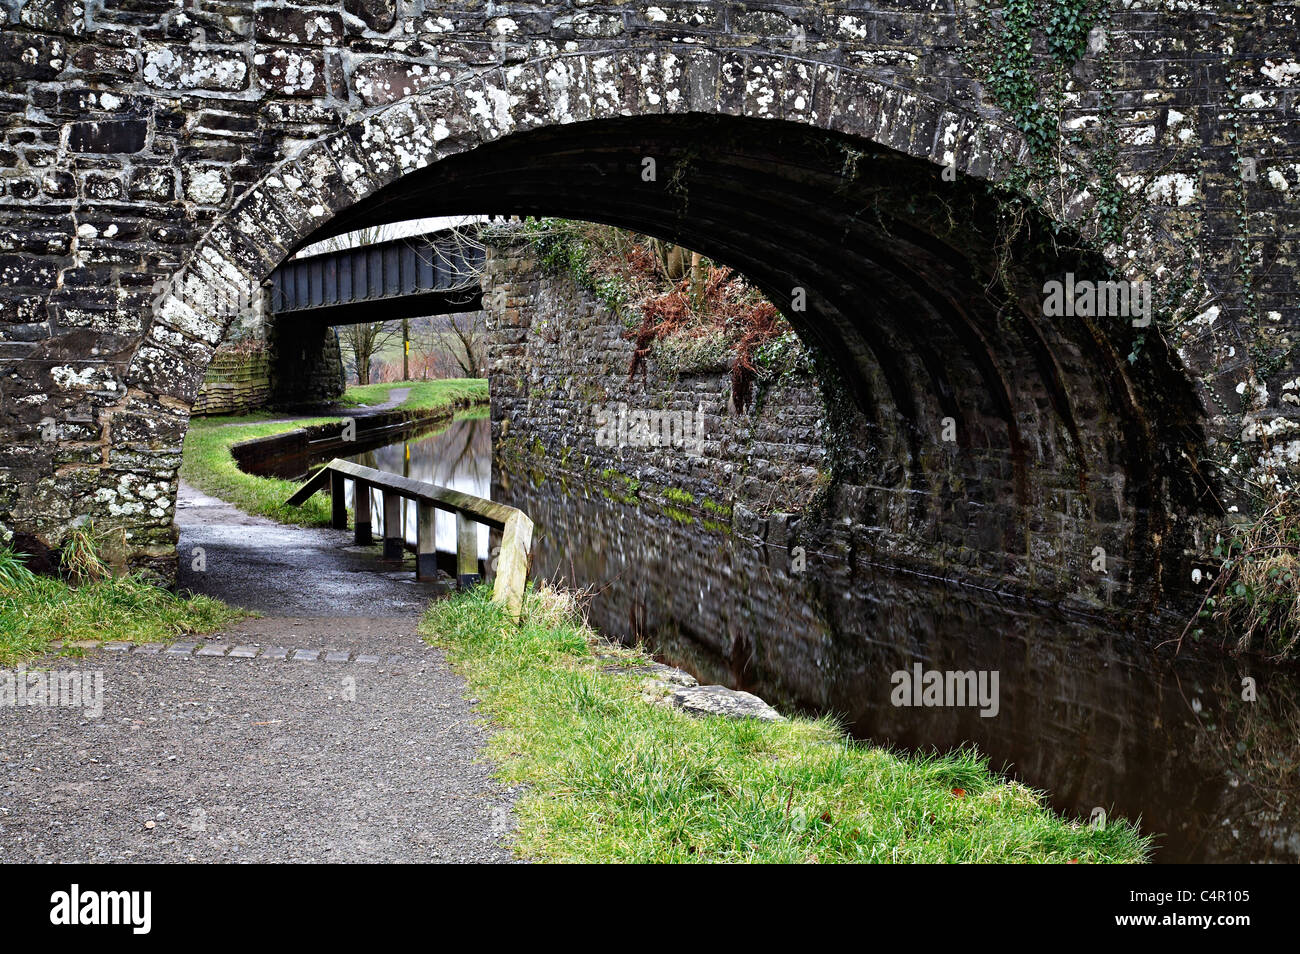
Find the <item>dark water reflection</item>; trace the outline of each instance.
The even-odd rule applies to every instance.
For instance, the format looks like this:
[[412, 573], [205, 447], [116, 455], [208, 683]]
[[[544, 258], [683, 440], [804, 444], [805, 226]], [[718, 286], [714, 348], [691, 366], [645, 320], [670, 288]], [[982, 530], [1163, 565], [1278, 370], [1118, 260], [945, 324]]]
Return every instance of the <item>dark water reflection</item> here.
[[[911, 749], [949, 749], [971, 742], [1007, 772], [1049, 792], [1057, 810], [1086, 818], [1098, 807], [1111, 816], [1141, 817], [1143, 830], [1159, 834], [1158, 861], [1295, 861], [1300, 855], [1300, 720], [1297, 676], [1249, 662], [1221, 658], [1158, 660], [1131, 636], [990, 598], [809, 553], [805, 572], [790, 573], [788, 552], [736, 543], [730, 536], [627, 505], [593, 489], [537, 474], [503, 469], [499, 462], [492, 496], [529, 513], [538, 525], [535, 574], [595, 588], [590, 619], [606, 635], [637, 641], [707, 681], [749, 690], [788, 710], [839, 713], [856, 736]], [[974, 707], [894, 707], [891, 674], [919, 663], [936, 670], [997, 670], [1000, 711], [987, 719]], [[1242, 678], [1256, 679], [1258, 701], [1242, 701]]]
[[[413, 433], [385, 446], [365, 450], [346, 458], [356, 463], [482, 497], [489, 497], [491, 489], [491, 442], [486, 411], [459, 415], [449, 423]], [[454, 554], [456, 547], [456, 528], [454, 514], [438, 512], [435, 518], [435, 537], [439, 551]], [[417, 507], [415, 501], [403, 501], [403, 538], [412, 545], [416, 543]], [[382, 527], [382, 493], [371, 490], [372, 526]], [[488, 528], [479, 525], [479, 556], [484, 559], [488, 552]], [[347, 503], [353, 507], [353, 484], [347, 483]]]
[[[487, 420], [461, 418], [445, 430], [357, 456], [360, 463], [490, 497], [525, 510], [537, 524], [534, 576], [592, 588], [591, 622], [609, 637], [638, 642], [704, 680], [749, 690], [790, 711], [836, 712], [856, 736], [915, 750], [973, 744], [1009, 773], [1049, 793], [1057, 810], [1087, 818], [1095, 809], [1142, 820], [1143, 831], [1158, 834], [1157, 861], [1295, 861], [1300, 858], [1300, 677], [1243, 659], [1158, 657], [1128, 634], [972, 593], [810, 552], [804, 572], [790, 573], [788, 552], [739, 543], [727, 534], [613, 499], [600, 489], [492, 463]], [[986, 719], [973, 707], [895, 707], [890, 674], [918, 663], [935, 670], [996, 670], [999, 675], [999, 712]], [[1256, 679], [1257, 702], [1242, 701], [1242, 678]], [[439, 531], [444, 549], [455, 547], [451, 521]], [[409, 512], [408, 539], [413, 540], [414, 510]]]

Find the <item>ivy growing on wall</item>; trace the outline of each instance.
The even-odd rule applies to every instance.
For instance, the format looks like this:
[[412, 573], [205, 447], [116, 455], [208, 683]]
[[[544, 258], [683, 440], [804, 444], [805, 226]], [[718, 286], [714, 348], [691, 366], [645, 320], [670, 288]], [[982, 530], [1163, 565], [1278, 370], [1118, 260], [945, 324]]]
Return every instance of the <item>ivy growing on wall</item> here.
[[[1086, 53], [1088, 37], [1103, 5], [1102, 0], [1004, 0], [1000, 18], [995, 18], [989, 4], [982, 2], [975, 4], [975, 35], [987, 39], [975, 49], [977, 64], [985, 75], [996, 102], [1007, 111], [1026, 140], [1036, 161], [1045, 160], [1058, 139], [1060, 102], [1058, 82]], [[1049, 61], [1043, 64], [1034, 51], [1036, 37], [1044, 37]]]
[[[1030, 207], [1061, 204], [1049, 212], [1046, 223], [1049, 233], [1030, 240], [1054, 246], [1066, 236], [1064, 204], [1070, 197], [1086, 193], [1092, 198], [1093, 236], [1101, 246], [1122, 243], [1126, 225], [1135, 213], [1133, 199], [1120, 180], [1120, 134], [1116, 106], [1116, 75], [1109, 34], [1112, 0], [1005, 0], [1000, 5], [974, 0], [965, 30], [964, 58], [1025, 139], [1029, 152], [1028, 162], [1016, 166], [990, 189], [1001, 203], [997, 223], [1003, 257], [995, 278], [1011, 302], [1010, 270], [1012, 250], [1024, 243], [1022, 232]], [[1095, 98], [1095, 119], [1086, 126], [1064, 127], [1064, 107], [1090, 92]], [[1079, 89], [1074, 69], [1089, 51], [1089, 37], [1098, 28], [1102, 35], [1091, 56], [1089, 88]], [[1134, 335], [1129, 361], [1136, 362], [1143, 345], [1142, 334]]]
[[[580, 223], [557, 219], [528, 219], [520, 230], [520, 234], [534, 245], [545, 268], [554, 273], [567, 273], [582, 287], [590, 291], [614, 312], [626, 325], [636, 324], [635, 310], [630, 307], [634, 293], [625, 277], [596, 268], [594, 260], [604, 251], [592, 248], [589, 233]], [[507, 239], [513, 234], [508, 231], [501, 236]]]
[[[1223, 98], [1219, 106], [1232, 172], [1222, 200], [1234, 219], [1231, 248], [1232, 288], [1208, 289], [1202, 270], [1206, 257], [1219, 255], [1193, 239], [1206, 233], [1205, 207], [1178, 212], [1183, 249], [1166, 260], [1156, 276], [1154, 309], [1162, 321], [1148, 333], [1170, 330], [1203, 314], [1210, 300], [1220, 302], [1247, 351], [1249, 377], [1238, 386], [1239, 408], [1206, 377], [1205, 397], [1217, 407], [1230, 435], [1205, 463], [1217, 474], [1235, 474], [1249, 510], [1219, 537], [1212, 561], [1220, 564], [1201, 616], [1240, 636], [1237, 647], [1293, 656], [1300, 650], [1300, 615], [1295, 612], [1300, 560], [1300, 496], [1259, 463], [1270, 447], [1266, 434], [1260, 441], [1261, 451], [1247, 450], [1246, 427], [1263, 394], [1260, 386], [1292, 361], [1290, 342], [1273, 343], [1261, 316], [1260, 280], [1266, 263], [1252, 224], [1251, 184], [1257, 178], [1243, 121], [1237, 43], [1241, 31], [1267, 32], [1262, 5], [1237, 5], [1237, 22], [1225, 23], [1222, 53]], [[1119, 98], [1110, 21], [1118, 0], [973, 0], [964, 30], [966, 62], [1027, 142], [1030, 160], [991, 188], [1004, 204], [999, 230], [1004, 247], [1013, 249], [1024, 208], [1087, 191], [1092, 199], [1093, 236], [1101, 245], [1122, 246], [1140, 201], [1121, 180], [1121, 127], [1116, 114]], [[1065, 106], [1089, 96], [1087, 128], [1065, 128], [1062, 121]], [[1137, 363], [1147, 342], [1142, 331], [1133, 334], [1127, 361]], [[1088, 89], [1076, 89], [1076, 65], [1088, 55]], [[1185, 154], [1175, 142], [1163, 165], [1175, 168]], [[1135, 181], [1154, 181], [1161, 169], [1147, 167]], [[1100, 26], [1100, 42], [1089, 50], [1089, 33]]]
[[[976, 0], [965, 8], [963, 59], [1023, 136], [1029, 152], [1028, 161], [1015, 165], [991, 190], [998, 202], [997, 224], [1000, 251], [993, 284], [1000, 287], [1012, 314], [1015, 296], [1010, 278], [1013, 250], [1024, 241], [1023, 231], [1030, 208], [1086, 190], [1095, 197], [1098, 228], [1102, 242], [1117, 242], [1122, 234], [1122, 208], [1126, 197], [1117, 177], [1118, 144], [1113, 128], [1097, 142], [1087, 142], [1084, 130], [1062, 130], [1062, 115], [1072, 83], [1072, 70], [1087, 52], [1090, 32], [1107, 18], [1109, 0], [1004, 0], [999, 4]], [[1064, 208], [1047, 217], [1048, 234], [1034, 236], [1033, 241], [1054, 244], [1063, 239]], [[1075, 153], [1090, 152], [1087, 170], [1076, 170], [1065, 161], [1065, 146]], [[1100, 64], [1102, 85], [1114, 82], [1108, 59]], [[1113, 96], [1108, 108], [1102, 90], [1103, 112], [1114, 123]], [[1094, 176], [1090, 181], [1077, 181], [1080, 174]]]
[[1054, 0], [1046, 4], [1038, 3], [1031, 4], [1039, 10], [1046, 6], [1044, 27], [1049, 49], [1058, 63], [1069, 66], [1081, 59], [1086, 51], [1088, 36], [1095, 24], [1101, 4], [1099, 0]]

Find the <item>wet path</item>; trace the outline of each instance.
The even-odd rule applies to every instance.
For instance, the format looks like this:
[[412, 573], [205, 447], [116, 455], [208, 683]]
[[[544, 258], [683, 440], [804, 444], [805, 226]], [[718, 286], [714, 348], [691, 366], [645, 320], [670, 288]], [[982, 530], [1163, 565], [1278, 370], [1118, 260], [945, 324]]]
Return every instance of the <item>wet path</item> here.
[[[415, 635], [419, 614], [432, 590], [411, 580], [412, 574], [379, 572], [373, 551], [360, 552], [342, 532], [282, 527], [183, 487], [177, 511], [184, 586], [263, 612], [194, 647], [177, 646], [175, 651], [98, 650], [58, 668], [103, 673], [103, 713], [96, 718], [74, 708], [15, 708], [0, 725], [0, 861], [509, 861], [510, 796], [478, 758], [485, 736], [460, 679]], [[193, 570], [195, 547], [202, 549], [206, 570]]]
[[177, 523], [181, 534], [178, 546], [180, 558], [179, 586], [267, 615], [307, 615], [320, 617], [379, 616], [415, 620], [434, 594], [433, 586], [416, 582], [409, 558], [404, 569], [378, 560], [379, 547], [351, 546], [351, 532], [289, 526], [251, 515], [182, 483], [177, 502]]

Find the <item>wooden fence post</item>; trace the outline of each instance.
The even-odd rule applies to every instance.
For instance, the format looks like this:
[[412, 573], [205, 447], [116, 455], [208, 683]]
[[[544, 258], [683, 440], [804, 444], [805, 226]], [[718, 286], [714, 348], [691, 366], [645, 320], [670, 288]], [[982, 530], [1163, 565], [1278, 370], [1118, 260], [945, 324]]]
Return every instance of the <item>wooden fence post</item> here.
[[531, 557], [531, 547], [534, 524], [523, 512], [515, 512], [506, 520], [496, 572], [493, 595], [494, 601], [504, 604], [509, 615], [516, 621], [521, 621], [527, 574]]
[[457, 515], [457, 582], [462, 589], [479, 584], [481, 577], [478, 559], [479, 523], [502, 531], [500, 553], [495, 563], [494, 601], [503, 604], [516, 622], [522, 618], [526, 581], [530, 563], [534, 524], [523, 511], [468, 494], [336, 459], [304, 481], [286, 502], [290, 506], [303, 506], [315, 493], [326, 490], [331, 494], [331, 524], [338, 529], [346, 527], [345, 479], [354, 481], [355, 543], [365, 546], [373, 542], [371, 507], [373, 489], [378, 486], [383, 493], [384, 558], [402, 560], [405, 548], [405, 501], [410, 498], [417, 506], [416, 574], [419, 579], [437, 578], [437, 554], [435, 530], [436, 510], [442, 509]]
[[437, 575], [437, 560], [435, 526], [436, 509], [430, 504], [419, 502], [417, 524], [417, 546], [416, 565], [417, 579], [435, 579]]
[[332, 471], [330, 484], [331, 506], [331, 526], [335, 529], [346, 529], [347, 521], [347, 514], [345, 488], [345, 476], [337, 471]]
[[456, 512], [457, 532], [457, 584], [462, 589], [467, 589], [478, 584], [481, 579], [478, 569], [478, 524], [464, 513]]
[[383, 555], [385, 559], [399, 560], [403, 558], [404, 540], [402, 534], [401, 520], [402, 502], [400, 495], [395, 491], [384, 489], [383, 494], [384, 537], [383, 546]]
[[364, 480], [356, 479], [354, 483], [354, 509], [355, 513], [354, 536], [354, 543], [361, 545], [370, 545], [373, 541], [371, 518], [371, 503], [370, 484]]

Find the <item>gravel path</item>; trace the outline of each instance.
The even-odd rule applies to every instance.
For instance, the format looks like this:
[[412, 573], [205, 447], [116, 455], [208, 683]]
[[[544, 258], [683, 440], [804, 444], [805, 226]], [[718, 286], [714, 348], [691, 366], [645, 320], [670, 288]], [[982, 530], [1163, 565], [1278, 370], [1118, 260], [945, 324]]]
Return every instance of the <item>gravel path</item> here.
[[412, 389], [407, 387], [405, 388], [391, 388], [388, 392], [388, 400], [374, 405], [361, 405], [355, 410], [367, 413], [373, 413], [390, 409], [400, 406], [406, 401]]
[[[432, 584], [416, 582], [413, 559], [408, 553], [403, 567], [380, 561], [380, 546], [352, 546], [351, 531], [286, 526], [246, 513], [182, 483], [177, 502], [177, 522], [181, 530], [178, 585], [268, 615], [304, 615], [322, 618], [375, 615], [405, 619], [417, 617], [436, 592]], [[194, 569], [201, 555], [202, 571]]]
[[6, 708], [0, 723], [0, 861], [510, 861], [511, 793], [494, 781], [479, 753], [486, 737], [460, 679], [414, 634], [420, 608], [432, 593], [405, 575], [377, 573], [377, 557], [350, 547], [342, 532], [284, 528], [184, 488], [178, 512], [183, 568], [193, 547], [203, 547], [208, 570], [185, 573], [184, 585], [263, 611], [267, 617], [246, 621], [186, 652], [93, 650], [82, 659], [57, 660], [54, 668], [103, 674], [103, 712], [96, 718], [77, 708]]

